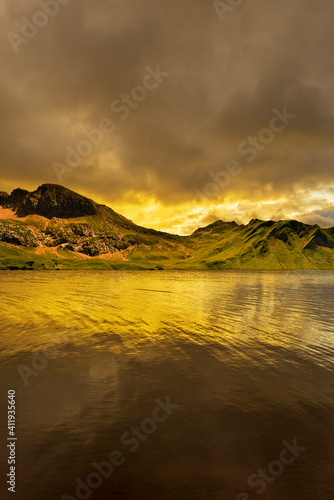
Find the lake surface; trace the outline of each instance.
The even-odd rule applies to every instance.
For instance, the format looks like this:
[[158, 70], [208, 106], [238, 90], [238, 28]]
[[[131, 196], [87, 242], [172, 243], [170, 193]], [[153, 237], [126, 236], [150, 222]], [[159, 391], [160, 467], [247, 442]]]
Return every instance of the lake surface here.
[[[17, 390], [17, 500], [42, 500], [88, 498], [101, 500], [174, 499], [209, 500], [222, 499], [321, 500], [334, 498], [334, 273], [325, 271], [259, 272], [228, 271], [194, 272], [65, 271], [61, 272], [0, 272], [1, 389], [2, 452], [6, 442], [6, 394], [9, 389]], [[109, 478], [101, 478], [92, 464], [106, 462], [115, 449], [113, 470]], [[12, 498], [3, 479], [9, 466], [1, 464], [2, 498]], [[93, 486], [76, 491], [77, 477], [86, 484], [88, 475]], [[259, 469], [263, 469], [266, 479], [259, 477]], [[48, 360], [43, 353], [47, 347]]]

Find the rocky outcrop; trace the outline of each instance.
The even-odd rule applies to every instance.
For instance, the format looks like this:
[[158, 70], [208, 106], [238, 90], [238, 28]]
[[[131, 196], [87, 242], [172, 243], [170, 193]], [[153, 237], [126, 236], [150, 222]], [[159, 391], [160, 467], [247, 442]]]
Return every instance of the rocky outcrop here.
[[15, 212], [18, 217], [25, 217], [32, 214], [36, 214], [50, 219], [55, 218], [77, 218], [92, 215], [96, 215], [98, 212], [99, 205], [93, 201], [70, 190], [61, 186], [53, 184], [44, 184], [35, 191], [31, 192], [20, 189], [16, 189], [9, 195], [6, 193], [0, 193], [0, 204], [5, 208], [10, 208]]
[[84, 223], [70, 224], [64, 221], [64, 224], [58, 222], [56, 226], [49, 225], [44, 229], [39, 229], [36, 227], [29, 229], [16, 221], [7, 221], [7, 223], [1, 227], [0, 240], [10, 244], [32, 248], [42, 246], [49, 248], [61, 246], [65, 249], [91, 256], [96, 256], [105, 254], [111, 252], [121, 251], [143, 243], [143, 239], [138, 235], [128, 235], [108, 234]]

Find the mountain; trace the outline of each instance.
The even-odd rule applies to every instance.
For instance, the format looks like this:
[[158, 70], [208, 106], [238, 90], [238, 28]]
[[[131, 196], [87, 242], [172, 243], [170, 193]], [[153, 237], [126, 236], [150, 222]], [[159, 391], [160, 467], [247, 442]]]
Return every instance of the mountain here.
[[189, 236], [179, 236], [141, 227], [109, 208], [59, 185], [45, 184], [32, 192], [16, 188], [11, 194], [0, 192], [0, 269], [196, 269], [334, 269], [334, 228], [324, 229], [292, 220], [274, 222], [254, 219], [248, 225], [219, 221], [199, 229]]

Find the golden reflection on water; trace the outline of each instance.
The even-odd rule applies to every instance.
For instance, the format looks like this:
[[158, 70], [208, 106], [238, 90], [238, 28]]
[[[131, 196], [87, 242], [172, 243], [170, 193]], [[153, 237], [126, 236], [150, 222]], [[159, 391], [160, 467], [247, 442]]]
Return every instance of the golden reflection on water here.
[[48, 344], [58, 337], [70, 333], [71, 341], [79, 344], [97, 335], [120, 335], [126, 346], [131, 349], [140, 348], [147, 343], [173, 342], [173, 331], [177, 331], [177, 337], [195, 343], [212, 341], [236, 347], [246, 343], [267, 343], [286, 346], [300, 341], [306, 344], [333, 346], [332, 325], [333, 293], [328, 293], [319, 312], [318, 301], [325, 298], [327, 290], [332, 290], [334, 275], [329, 272], [161, 272], [65, 272], [13, 273], [4, 272], [0, 275], [1, 285], [0, 297], [2, 306], [0, 316], [2, 333], [1, 338], [2, 346], [6, 352], [24, 350]]
[[[307, 479], [334, 487], [332, 479], [331, 437], [334, 394], [333, 369], [334, 320], [333, 316], [334, 272], [127, 272], [0, 272], [1, 365], [4, 376], [0, 381], [2, 391], [8, 390], [8, 382], [19, 388], [21, 465], [20, 487], [36, 499], [60, 498], [64, 491], [73, 491], [74, 477], [87, 475], [87, 468], [93, 460], [103, 460], [118, 443], [123, 432], [150, 415], [155, 398], [169, 396], [181, 408], [136, 456], [130, 457], [124, 472], [98, 492], [96, 498], [157, 498], [150, 489], [153, 483], [168, 497], [172, 488], [175, 500], [193, 500], [233, 498], [244, 489], [249, 475], [275, 458], [282, 440], [297, 437], [311, 451], [296, 467], [288, 469], [270, 492], [270, 500], [327, 498], [324, 490], [319, 497], [309, 488]], [[28, 387], [24, 386], [17, 369], [20, 364], [31, 366], [32, 356], [53, 345], [58, 348], [58, 354], [38, 376], [30, 378]], [[137, 494], [116, 497], [122, 483], [138, 489]]]

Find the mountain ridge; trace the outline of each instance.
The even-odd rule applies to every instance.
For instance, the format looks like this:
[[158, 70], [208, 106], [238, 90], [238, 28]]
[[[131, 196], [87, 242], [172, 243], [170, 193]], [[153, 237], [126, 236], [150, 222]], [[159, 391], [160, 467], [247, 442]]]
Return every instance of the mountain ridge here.
[[31, 192], [18, 188], [10, 193], [0, 192], [0, 206], [3, 214], [0, 218], [0, 269], [231, 269], [334, 269], [334, 228], [322, 228], [317, 225], [308, 225], [295, 220], [277, 221], [264, 221], [254, 218], [246, 225], [218, 220], [207, 226], [198, 228], [189, 236], [176, 235], [142, 227], [111, 209], [64, 187], [56, 184], [44, 184]]

